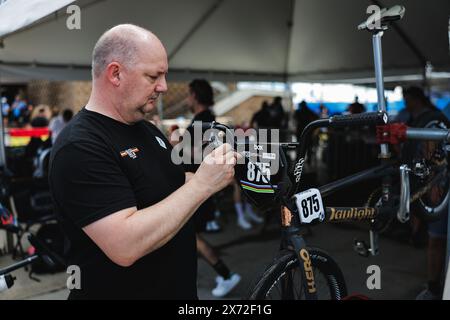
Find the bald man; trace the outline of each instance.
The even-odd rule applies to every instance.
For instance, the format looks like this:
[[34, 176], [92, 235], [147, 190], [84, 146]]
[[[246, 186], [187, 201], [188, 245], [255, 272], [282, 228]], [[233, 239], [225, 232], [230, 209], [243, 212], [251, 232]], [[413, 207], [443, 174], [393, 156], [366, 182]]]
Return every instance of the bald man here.
[[92, 93], [87, 104], [60, 134], [52, 150], [49, 179], [57, 213], [69, 241], [66, 249], [68, 264], [79, 266], [81, 271], [81, 288], [72, 289], [68, 299], [197, 299], [196, 283], [197, 263], [194, 226], [190, 218], [202, 202], [231, 182], [233, 178], [236, 155], [229, 145], [223, 145], [208, 156], [195, 174], [186, 175], [182, 167], [171, 162], [171, 145], [155, 126], [144, 120], [145, 115], [153, 110], [159, 96], [167, 90], [166, 77], [168, 69], [167, 55], [163, 45], [157, 37], [147, 30], [133, 25], [119, 25], [104, 33], [94, 47], [92, 61]]

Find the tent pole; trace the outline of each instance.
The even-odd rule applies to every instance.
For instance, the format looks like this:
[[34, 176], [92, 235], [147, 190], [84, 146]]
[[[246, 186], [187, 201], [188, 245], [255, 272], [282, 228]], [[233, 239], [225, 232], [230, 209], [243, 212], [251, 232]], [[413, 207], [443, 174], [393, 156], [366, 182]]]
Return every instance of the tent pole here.
[[[3, 111], [3, 104], [2, 102], [2, 107], [0, 111], [0, 133], [1, 131], [0, 140], [0, 174], [5, 174], [6, 169], [6, 165], [5, 146], [5, 138], [4, 140], [5, 132], [4, 128]], [[1, 84], [0, 82], [0, 84], [0, 99], [2, 95]]]
[[[9, 185], [2, 185], [7, 183], [6, 181], [9, 177], [8, 178], [9, 173], [6, 166], [5, 146], [4, 139], [5, 134], [3, 116], [3, 104], [1, 101], [0, 119], [0, 189], [1, 187], [0, 194], [0, 198], [3, 203], [6, 199], [9, 189]], [[11, 233], [7, 232], [6, 235], [6, 241], [5, 246], [6, 252], [11, 252], [13, 248], [13, 237]], [[2, 96], [1, 80], [0, 82], [0, 100]], [[1, 79], [1, 74], [0, 78]]]
[[291, 83], [289, 76], [289, 65], [291, 45], [293, 32], [293, 26], [295, 11], [296, 0], [290, 0], [290, 16], [288, 22], [287, 20], [288, 36], [286, 48], [285, 62], [284, 71], [285, 95], [289, 96], [288, 116], [287, 120], [287, 130], [291, 129], [292, 123], [290, 120], [294, 117], [291, 116], [294, 111], [293, 98]]
[[288, 86], [289, 85], [288, 81], [289, 75], [289, 66], [290, 54], [292, 38], [293, 30], [293, 25], [295, 10], [296, 0], [291, 0], [290, 5], [290, 16], [288, 22], [287, 20], [288, 34], [288, 38], [286, 48], [285, 63], [284, 70], [285, 78], [285, 82]]

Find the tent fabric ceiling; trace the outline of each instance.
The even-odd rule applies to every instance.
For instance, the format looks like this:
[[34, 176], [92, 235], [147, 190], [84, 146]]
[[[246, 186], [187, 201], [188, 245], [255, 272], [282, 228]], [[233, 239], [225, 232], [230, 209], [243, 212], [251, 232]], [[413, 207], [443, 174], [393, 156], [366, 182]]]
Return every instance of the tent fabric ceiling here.
[[30, 25], [39, 19], [44, 18], [49, 14], [59, 10], [74, 1], [72, 0], [54, 0], [50, 1], [46, 0], [5, 0], [0, 2], [0, 37], [21, 29]]
[[[352, 72], [369, 73], [373, 68], [371, 40], [368, 33], [356, 30], [356, 25], [364, 20], [364, 16], [357, 13], [365, 13], [369, 1], [354, 1], [350, 0], [334, 1], [328, 1], [325, 7], [324, 1], [297, 0], [296, 5], [295, 21], [289, 66], [289, 72], [291, 76], [337, 74]], [[421, 1], [397, 1], [383, 1], [384, 5], [388, 7], [400, 3], [406, 7], [406, 13], [403, 19], [397, 24], [411, 39], [423, 54], [433, 65], [437, 70], [450, 70], [448, 26], [449, 28], [450, 1], [431, 1], [429, 5]], [[392, 27], [383, 35], [383, 59], [385, 69], [404, 74], [421, 68], [421, 62]]]
[[[27, 79], [37, 78], [50, 79], [88, 79], [91, 54], [95, 42], [104, 31], [118, 23], [133, 23], [152, 30], [165, 44], [170, 60], [169, 80], [189, 79], [195, 76], [203, 76], [210, 79], [292, 81], [324, 81], [373, 76], [373, 65], [370, 33], [357, 31], [356, 26], [366, 18], [366, 8], [374, 2], [367, 0], [344, 0], [340, 1], [318, 0], [168, 0], [164, 1], [118, 0], [81, 0], [73, 2], [81, 7], [81, 30], [68, 30], [66, 26], [67, 15], [64, 8], [24, 29], [5, 36], [0, 50], [0, 82], [8, 77], [1, 74], [7, 70], [9, 76], [15, 75]], [[406, 8], [405, 17], [398, 25], [421, 53], [439, 71], [450, 71], [448, 28], [449, 24], [450, 0], [433, 0], [432, 5], [415, 0], [400, 1]], [[396, 31], [392, 28], [383, 37], [384, 62], [386, 74], [421, 73], [422, 63]], [[383, 6], [395, 5], [397, 1], [383, 0]], [[5, 14], [0, 5], [0, 15]]]

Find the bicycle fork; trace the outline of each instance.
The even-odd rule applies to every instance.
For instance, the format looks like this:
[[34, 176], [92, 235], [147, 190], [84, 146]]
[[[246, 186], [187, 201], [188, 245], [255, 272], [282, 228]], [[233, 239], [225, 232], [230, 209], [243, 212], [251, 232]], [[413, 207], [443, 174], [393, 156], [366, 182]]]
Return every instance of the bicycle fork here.
[[302, 287], [304, 291], [306, 300], [318, 300], [317, 291], [314, 273], [313, 270], [312, 261], [309, 253], [306, 247], [306, 243], [302, 236], [297, 234], [293, 234], [289, 236], [289, 240], [295, 251], [299, 262], [299, 267], [301, 271], [302, 279]]
[[[299, 264], [299, 268], [301, 272], [301, 283], [303, 291], [304, 291], [306, 300], [318, 300], [316, 286], [311, 257], [307, 249], [305, 240], [303, 238], [299, 233], [300, 229], [291, 225], [293, 224], [298, 226], [299, 222], [296, 217], [287, 207], [283, 206], [281, 212], [281, 219], [283, 231], [283, 239], [281, 246], [287, 245], [290, 249], [295, 251]], [[293, 282], [296, 279], [289, 278], [293, 275], [286, 275], [286, 282], [284, 285], [285, 289], [283, 293], [283, 299], [294, 299]]]

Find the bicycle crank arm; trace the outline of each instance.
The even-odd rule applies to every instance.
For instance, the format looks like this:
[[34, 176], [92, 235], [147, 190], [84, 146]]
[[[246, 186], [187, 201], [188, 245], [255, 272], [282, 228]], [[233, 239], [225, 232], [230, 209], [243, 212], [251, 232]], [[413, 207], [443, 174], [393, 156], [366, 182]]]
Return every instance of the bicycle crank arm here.
[[406, 165], [400, 165], [400, 181], [401, 185], [400, 204], [399, 208], [397, 212], [397, 219], [402, 223], [406, 223], [410, 218], [410, 185], [409, 174], [410, 168]]

